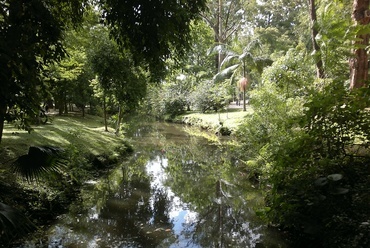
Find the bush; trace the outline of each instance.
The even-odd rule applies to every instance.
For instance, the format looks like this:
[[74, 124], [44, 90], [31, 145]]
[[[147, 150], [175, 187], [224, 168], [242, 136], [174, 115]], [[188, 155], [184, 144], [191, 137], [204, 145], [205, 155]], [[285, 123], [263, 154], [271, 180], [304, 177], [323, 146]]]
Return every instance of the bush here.
[[186, 101], [185, 101], [181, 99], [166, 99], [164, 109], [164, 113], [165, 115], [169, 115], [172, 119], [173, 118], [178, 115], [185, 113]]
[[365, 96], [365, 88], [359, 91], [349, 92], [344, 89], [342, 82], [330, 82], [322, 91], [314, 93], [306, 105], [305, 117], [301, 122], [302, 126], [300, 134], [281, 144], [279, 152], [274, 154], [272, 173], [269, 182], [274, 186], [267, 199], [271, 210], [267, 215], [272, 222], [278, 223], [292, 234], [293, 243], [302, 247], [322, 246], [327, 247], [368, 247], [370, 240], [368, 236], [370, 212], [368, 207], [370, 203], [370, 193], [363, 190], [370, 187], [369, 176], [370, 178], [370, 157], [367, 148], [369, 144], [370, 114], [364, 107], [369, 103]]
[[164, 119], [166, 115], [171, 117], [169, 118], [173, 118], [178, 115], [183, 114], [186, 110], [187, 102], [184, 97], [185, 96], [180, 95], [176, 95], [176, 94], [172, 92], [172, 88], [168, 87], [160, 88], [153, 88], [149, 92], [146, 101], [148, 103], [145, 107], [146, 109], [144, 110], [146, 114], [149, 114], [159, 119]]
[[191, 97], [191, 101], [193, 106], [198, 110], [204, 113], [208, 111], [218, 111], [224, 108], [228, 105], [230, 101], [230, 97], [227, 90], [227, 86], [221, 84], [215, 84], [211, 81], [206, 81], [198, 85], [196, 89], [193, 93]]
[[308, 76], [310, 68], [297, 58], [303, 58], [291, 50], [285, 58], [281, 58], [265, 71], [263, 85], [251, 93], [251, 103], [254, 113], [248, 116], [236, 134], [241, 144], [240, 156], [249, 170], [254, 170], [256, 175], [262, 175], [258, 178], [266, 187], [266, 208], [263, 214], [269, 221], [289, 233], [294, 247], [369, 247], [370, 194], [370, 157], [368, 148], [370, 139], [370, 113], [367, 108], [370, 104], [368, 97], [370, 90], [367, 88], [351, 91], [346, 90], [343, 81], [326, 79], [313, 83], [313, 79]]

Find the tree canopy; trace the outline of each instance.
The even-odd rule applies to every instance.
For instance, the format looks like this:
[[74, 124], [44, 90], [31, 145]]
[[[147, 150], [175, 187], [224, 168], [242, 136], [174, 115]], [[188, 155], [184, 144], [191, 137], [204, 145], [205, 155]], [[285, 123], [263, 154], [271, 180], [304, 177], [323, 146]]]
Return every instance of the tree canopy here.
[[171, 0], [163, 1], [159, 0], [151, 1], [142, 0], [136, 1], [102, 0], [98, 2], [102, 10], [102, 17], [104, 21], [111, 29], [112, 34], [119, 44], [131, 50], [135, 57], [136, 62], [146, 62], [150, 71], [158, 76], [162, 75], [165, 68], [165, 62], [167, 58], [174, 57], [183, 56], [187, 50], [191, 47], [190, 27], [191, 21], [199, 18], [199, 13], [205, 10], [206, 6], [206, 1], [202, 0], [187, 0], [183, 1]]
[[[84, 13], [90, 1], [78, 0], [47, 1], [43, 0], [5, 0], [0, 2], [0, 79], [1, 83], [0, 94], [0, 141], [2, 136], [3, 124], [5, 120], [21, 118], [20, 112], [30, 115], [37, 114], [43, 95], [38, 92], [46, 92], [46, 87], [41, 78], [45, 65], [59, 60], [66, 55], [62, 42], [64, 30], [80, 24]], [[101, 17], [103, 22], [109, 26], [112, 34], [121, 46], [131, 50], [137, 63], [145, 64], [154, 75], [163, 75], [165, 58], [180, 56], [184, 54], [184, 49], [190, 48], [190, 22], [197, 18], [198, 13], [205, 9], [205, 1], [201, 0], [177, 1], [126, 1], [102, 0], [97, 3], [102, 8]]]

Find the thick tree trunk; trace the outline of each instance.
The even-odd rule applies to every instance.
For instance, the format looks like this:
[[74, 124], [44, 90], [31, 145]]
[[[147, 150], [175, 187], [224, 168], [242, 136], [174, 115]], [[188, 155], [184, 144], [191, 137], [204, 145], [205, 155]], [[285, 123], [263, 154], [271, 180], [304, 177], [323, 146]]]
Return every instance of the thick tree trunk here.
[[[367, 85], [368, 75], [368, 57], [366, 49], [368, 45], [369, 41], [369, 34], [357, 34], [354, 44], [355, 49], [354, 52], [354, 57], [350, 59], [350, 89], [356, 88], [360, 88]], [[352, 18], [357, 25], [363, 26], [369, 24], [370, 18], [365, 14], [369, 9], [369, 0], [354, 0]]]
[[309, 1], [309, 5], [311, 22], [311, 37], [313, 48], [314, 51], [316, 55], [315, 58], [316, 67], [317, 75], [318, 78], [323, 78], [325, 77], [325, 73], [322, 58], [321, 60], [320, 48], [316, 41], [316, 37], [318, 34], [317, 25], [316, 27], [317, 20], [316, 9], [315, 0], [307, 0]]
[[4, 124], [5, 120], [5, 116], [7, 107], [6, 104], [0, 104], [0, 144], [2, 140], [2, 139]]

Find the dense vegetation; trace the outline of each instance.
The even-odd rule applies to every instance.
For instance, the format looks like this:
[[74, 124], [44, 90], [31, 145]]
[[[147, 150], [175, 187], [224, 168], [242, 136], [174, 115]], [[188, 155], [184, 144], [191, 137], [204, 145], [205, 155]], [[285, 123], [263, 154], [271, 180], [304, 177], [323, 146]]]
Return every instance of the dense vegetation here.
[[[369, 34], [369, 2], [364, 0], [304, 1], [238, 1], [137, 1], [133, 3], [109, 0], [95, 1], [72, 0], [56, 1], [1, 1], [0, 31], [0, 81], [0, 142], [5, 120], [31, 132], [34, 124], [40, 121], [41, 106], [55, 107], [62, 116], [75, 108], [103, 117], [105, 128], [114, 127], [116, 136], [120, 133], [124, 113], [138, 112], [161, 119], [174, 118], [189, 111], [204, 113], [220, 113], [234, 100], [241, 101], [240, 95], [247, 94], [250, 111], [234, 134], [238, 144], [234, 149], [245, 170], [260, 181], [266, 193], [266, 208], [258, 212], [268, 222], [286, 231], [295, 247], [365, 247], [369, 245], [370, 218], [369, 165], [369, 100], [367, 51]], [[238, 82], [242, 77], [248, 81], [246, 93]]]

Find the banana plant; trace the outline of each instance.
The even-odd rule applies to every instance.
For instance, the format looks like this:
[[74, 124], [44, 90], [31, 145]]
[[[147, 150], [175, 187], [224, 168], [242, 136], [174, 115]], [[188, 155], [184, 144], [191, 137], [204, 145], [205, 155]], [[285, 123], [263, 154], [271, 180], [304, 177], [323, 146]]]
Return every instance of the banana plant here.
[[[220, 70], [213, 78], [215, 83], [226, 80], [230, 80], [230, 84], [235, 84], [241, 79], [239, 78], [244, 78], [250, 81], [250, 75], [248, 74], [248, 70], [255, 69], [260, 73], [262, 72], [264, 66], [272, 63], [271, 59], [263, 57], [258, 57], [253, 55], [253, 51], [261, 50], [261, 45], [260, 40], [256, 39], [249, 42], [243, 49], [241, 53], [232, 48], [225, 44], [220, 44], [216, 46], [209, 50], [209, 54], [215, 54], [222, 53], [226, 55], [221, 63]], [[243, 110], [246, 111], [245, 94], [245, 89], [243, 92]]]

